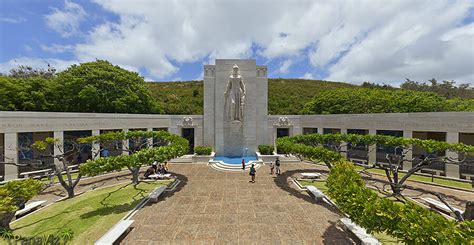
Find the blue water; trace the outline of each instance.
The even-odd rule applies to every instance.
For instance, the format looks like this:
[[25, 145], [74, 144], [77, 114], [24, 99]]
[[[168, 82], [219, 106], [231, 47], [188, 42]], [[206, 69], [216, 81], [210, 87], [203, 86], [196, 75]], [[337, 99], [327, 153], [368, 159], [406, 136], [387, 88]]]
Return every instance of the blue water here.
[[246, 164], [247, 163], [250, 161], [254, 161], [258, 159], [257, 158], [256, 156], [238, 157], [231, 157], [221, 156], [217, 156], [213, 158], [215, 159], [213, 160], [218, 161], [223, 161], [224, 163], [233, 164], [241, 164], [243, 158]]

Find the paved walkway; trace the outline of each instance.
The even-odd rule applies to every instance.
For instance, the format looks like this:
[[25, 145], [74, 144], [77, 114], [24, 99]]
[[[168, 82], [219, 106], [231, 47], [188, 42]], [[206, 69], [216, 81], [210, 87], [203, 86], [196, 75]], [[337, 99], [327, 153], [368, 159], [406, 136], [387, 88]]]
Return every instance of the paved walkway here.
[[[183, 182], [178, 189], [173, 192], [169, 193], [156, 204], [149, 204], [139, 211], [133, 218], [135, 222], [132, 230], [121, 243], [126, 244], [257, 244], [353, 244], [347, 233], [341, 230], [337, 224], [340, 216], [328, 206], [317, 204], [306, 194], [295, 189], [287, 182], [288, 176], [284, 173], [278, 177], [270, 175], [267, 165], [258, 169], [256, 183], [249, 183], [250, 177], [246, 172], [233, 173], [219, 172], [203, 164], [174, 164], [171, 169]], [[308, 169], [314, 167], [307, 164], [291, 164], [283, 167], [283, 171], [301, 169]]]

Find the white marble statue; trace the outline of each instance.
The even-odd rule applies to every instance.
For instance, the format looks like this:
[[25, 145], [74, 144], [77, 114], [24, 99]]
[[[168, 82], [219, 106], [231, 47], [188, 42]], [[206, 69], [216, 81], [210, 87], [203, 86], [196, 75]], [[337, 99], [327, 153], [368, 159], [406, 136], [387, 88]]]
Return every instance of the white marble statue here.
[[225, 94], [225, 99], [226, 103], [225, 106], [228, 117], [230, 121], [238, 121], [242, 122], [244, 113], [245, 97], [246, 94], [245, 85], [241, 76], [239, 73], [239, 67], [236, 65], [234, 65], [232, 74], [230, 75], [229, 80]]

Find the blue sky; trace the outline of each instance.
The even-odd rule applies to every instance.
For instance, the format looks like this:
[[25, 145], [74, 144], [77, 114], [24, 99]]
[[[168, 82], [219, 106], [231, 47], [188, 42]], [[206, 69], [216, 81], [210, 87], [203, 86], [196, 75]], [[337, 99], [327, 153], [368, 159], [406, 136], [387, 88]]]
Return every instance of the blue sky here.
[[397, 85], [407, 77], [419, 81], [425, 81], [432, 78], [454, 80], [460, 83], [474, 84], [474, 1], [463, 0], [459, 1], [316, 1], [302, 0], [297, 4], [289, 0], [234, 1], [200, 0], [177, 1], [128, 0], [60, 1], [38, 0], [1, 0], [0, 5], [0, 72], [6, 72], [17, 65], [24, 64], [40, 68], [49, 63], [61, 70], [72, 64], [102, 59], [138, 72], [149, 81], [166, 81], [202, 79], [202, 64], [212, 64], [216, 58], [256, 58], [258, 64], [266, 64], [269, 69], [269, 77], [325, 79], [359, 84], [368, 81]]

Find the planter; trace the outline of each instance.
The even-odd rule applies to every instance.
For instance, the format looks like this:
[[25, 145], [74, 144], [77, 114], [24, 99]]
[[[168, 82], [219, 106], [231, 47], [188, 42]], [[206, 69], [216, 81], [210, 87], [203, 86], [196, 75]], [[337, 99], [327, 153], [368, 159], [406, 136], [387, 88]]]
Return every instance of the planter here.
[[261, 155], [260, 152], [256, 152], [257, 156], [257, 158], [265, 163], [269, 163], [271, 162], [275, 163], [276, 159], [277, 159], [278, 155]]
[[195, 163], [206, 163], [206, 164], [214, 157], [215, 153], [213, 152], [212, 151], [211, 155], [196, 155], [196, 154], [192, 156], [192, 162]]

